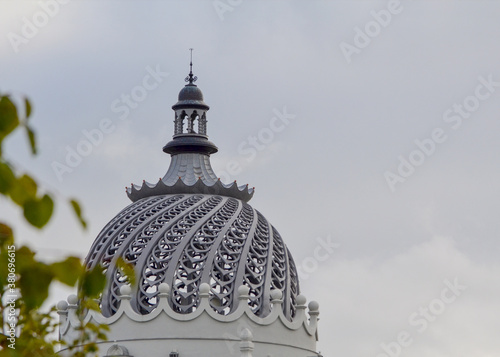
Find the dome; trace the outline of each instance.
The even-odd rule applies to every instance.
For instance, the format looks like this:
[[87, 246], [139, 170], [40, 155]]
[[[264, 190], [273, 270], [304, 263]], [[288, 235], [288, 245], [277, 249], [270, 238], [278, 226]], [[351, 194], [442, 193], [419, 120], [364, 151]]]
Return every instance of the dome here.
[[200, 285], [205, 282], [210, 286], [209, 297], [210, 307], [220, 315], [228, 315], [237, 309], [239, 289], [243, 285], [249, 288], [248, 304], [254, 314], [260, 317], [266, 317], [271, 311], [271, 300], [280, 294], [283, 298], [283, 314], [290, 320], [294, 317], [299, 293], [298, 277], [293, 259], [278, 232], [263, 215], [246, 203], [234, 197], [206, 194], [185, 193], [150, 196], [140, 199], [128, 206], [107, 224], [97, 237], [86, 259], [87, 269], [100, 265], [105, 268], [108, 282], [102, 297], [101, 306], [104, 315], [111, 316], [118, 310], [120, 302], [120, 287], [130, 283], [117, 266], [121, 259], [135, 267], [135, 281], [132, 286], [131, 306], [139, 314], [148, 314], [157, 307], [161, 290], [166, 288], [165, 282], [170, 287], [169, 304], [174, 311], [183, 314], [188, 314], [196, 310], [200, 301]]
[[180, 91], [178, 97], [178, 102], [174, 105], [172, 107], [173, 110], [184, 108], [197, 108], [209, 110], [209, 106], [204, 102], [203, 95], [202, 91], [193, 83], [189, 83], [183, 87]]
[[[174, 134], [163, 150], [170, 156], [170, 164], [164, 176], [153, 182], [143, 181], [125, 188], [132, 203], [116, 215], [100, 232], [91, 247], [85, 261], [86, 269], [102, 268], [106, 276], [106, 285], [100, 298], [100, 311], [85, 309], [76, 294], [57, 305], [60, 320], [59, 337], [66, 347], [59, 354], [64, 357], [75, 341], [80, 341], [82, 321], [108, 326], [105, 340], [97, 339], [100, 351], [108, 350], [107, 354], [99, 353], [100, 357], [123, 356], [172, 356], [197, 357], [207, 353], [223, 357], [246, 356], [285, 356], [290, 357], [321, 356], [316, 350], [319, 305], [312, 301], [306, 306], [307, 299], [300, 294], [297, 270], [291, 255], [278, 231], [261, 213], [248, 204], [256, 191], [247, 184], [224, 183], [211, 167], [210, 156], [217, 152], [217, 147], [207, 139], [207, 112], [209, 108], [203, 101], [202, 92], [193, 84], [196, 80], [190, 62], [190, 71], [174, 109]], [[157, 169], [165, 170], [160, 162]]]
[[195, 85], [194, 84], [190, 84], [183, 87], [179, 93], [178, 97], [178, 101], [191, 100], [203, 101], [203, 94], [201, 90]]

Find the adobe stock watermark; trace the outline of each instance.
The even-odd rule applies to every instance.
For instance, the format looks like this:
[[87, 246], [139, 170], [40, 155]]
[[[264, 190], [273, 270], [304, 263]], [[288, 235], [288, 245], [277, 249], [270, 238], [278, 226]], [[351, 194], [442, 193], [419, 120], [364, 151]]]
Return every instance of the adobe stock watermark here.
[[287, 107], [285, 105], [281, 111], [275, 108], [272, 110], [274, 115], [269, 121], [267, 126], [263, 127], [255, 135], [250, 135], [238, 145], [237, 152], [245, 161], [235, 160], [230, 160], [226, 163], [225, 170], [218, 173], [222, 182], [231, 182], [233, 177], [241, 173], [244, 165], [252, 162], [258, 155], [258, 153], [264, 151], [274, 140], [276, 135], [284, 131], [290, 124], [292, 119], [296, 118], [296, 114], [291, 114], [287, 112]]
[[18, 297], [18, 290], [16, 285], [17, 281], [16, 266], [16, 248], [13, 244], [9, 246], [7, 246], [7, 267], [4, 269], [7, 274], [7, 286], [2, 297], [5, 301], [3, 302], [4, 308], [3, 312], [4, 330], [4, 334], [6, 337], [8, 349], [16, 349], [17, 325], [18, 319], [16, 302]]
[[456, 276], [452, 283], [449, 279], [443, 280], [444, 286], [438, 298], [431, 300], [426, 306], [421, 306], [414, 312], [409, 315], [408, 320], [409, 325], [414, 330], [402, 330], [397, 333], [395, 340], [388, 343], [381, 343], [380, 346], [383, 352], [377, 355], [377, 357], [396, 357], [400, 356], [403, 350], [413, 344], [415, 333], [421, 334], [427, 330], [430, 323], [435, 321], [447, 310], [448, 306], [454, 302], [468, 287], [460, 284]]
[[370, 45], [372, 39], [380, 35], [383, 28], [387, 28], [391, 23], [394, 16], [399, 14], [404, 10], [400, 0], [389, 0], [387, 4], [387, 9], [382, 9], [378, 11], [372, 10], [369, 12], [374, 20], [369, 21], [361, 28], [357, 26], [354, 29], [355, 35], [354, 33], [353, 43], [341, 42], [339, 46], [348, 64], [352, 63], [352, 56], [355, 54], [360, 54], [364, 48]]
[[[63, 181], [64, 175], [71, 173], [82, 163], [84, 158], [88, 156], [93, 152], [94, 148], [99, 146], [104, 140], [105, 135], [115, 132], [116, 126], [110, 118], [106, 117], [100, 120], [96, 128], [90, 130], [82, 129], [82, 137], [75, 146], [67, 145], [65, 159], [61, 161], [52, 161], [51, 166], [59, 182]], [[110, 110], [117, 115], [117, 119], [124, 120], [129, 116], [131, 111], [135, 109], [148, 97], [148, 93], [158, 88], [169, 75], [169, 73], [163, 72], [160, 68], [160, 64], [155, 67], [148, 66], [144, 69], [147, 73], [143, 78], [140, 84], [135, 86], [127, 93], [122, 93], [120, 97], [112, 101], [110, 105]]]
[[243, 2], [243, 0], [214, 0], [212, 3], [214, 9], [218, 16], [221, 21], [224, 21], [224, 17], [226, 12], [233, 12], [236, 7], [240, 6]]
[[324, 238], [320, 237], [315, 238], [316, 244], [313, 250], [313, 254], [303, 259], [298, 264], [296, 261], [296, 267], [300, 280], [307, 280], [313, 273], [317, 271], [321, 263], [326, 261], [330, 259], [334, 253], [341, 245], [332, 241], [330, 234]]
[[[437, 147], [445, 142], [448, 138], [446, 132], [450, 130], [442, 127], [435, 127], [427, 138], [413, 140], [416, 148], [405, 157], [399, 154], [398, 159], [399, 163], [396, 170], [392, 171], [385, 171], [384, 176], [391, 192], [395, 192], [397, 184], [403, 183], [416, 172], [416, 168], [424, 164], [425, 161], [436, 152]], [[442, 113], [442, 120], [450, 126], [454, 130], [459, 129], [462, 125], [464, 119], [471, 118], [473, 113], [479, 109], [482, 101], [488, 100], [500, 85], [500, 82], [495, 82], [491, 73], [486, 78], [482, 76], [478, 77], [478, 83], [473, 93], [463, 99], [461, 103], [456, 103]]]
[[38, 34], [40, 30], [48, 25], [51, 19], [59, 14], [61, 6], [69, 3], [69, 0], [43, 0], [38, 2], [39, 10], [34, 13], [31, 18], [23, 17], [22, 20], [23, 24], [21, 26], [19, 33], [14, 32], [10, 32], [6, 35], [15, 53], [18, 53], [21, 45], [26, 44]]

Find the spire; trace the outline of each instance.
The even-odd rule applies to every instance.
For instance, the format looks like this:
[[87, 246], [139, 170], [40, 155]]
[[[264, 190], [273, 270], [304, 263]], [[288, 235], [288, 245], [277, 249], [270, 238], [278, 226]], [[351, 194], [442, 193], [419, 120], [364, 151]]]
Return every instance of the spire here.
[[189, 75], [185, 78], [185, 81], [192, 85], [198, 79], [197, 76], [193, 76], [192, 67], [193, 63], [192, 62], [192, 58], [193, 48], [190, 48], [190, 71]]
[[202, 92], [194, 83], [198, 78], [192, 74], [192, 49], [190, 49], [191, 53], [190, 66], [190, 70], [189, 75], [184, 79], [188, 83], [180, 91], [178, 97], [178, 102], [171, 107], [175, 111], [174, 130], [173, 140], [166, 144], [163, 151], [172, 155], [172, 156], [183, 153], [197, 153], [205, 155], [209, 155], [218, 152], [217, 148], [212, 142], [208, 141], [207, 128], [207, 112], [210, 108], [204, 101]]
[[193, 83], [197, 80], [192, 71], [192, 48], [191, 54], [189, 75], [185, 78], [186, 84], [179, 93], [177, 103], [171, 106], [175, 113], [174, 126], [174, 134], [171, 140], [163, 147], [163, 151], [171, 156], [170, 166], [166, 174], [155, 185], [143, 182], [142, 186], [134, 185], [127, 189], [128, 196], [133, 201], [149, 196], [164, 194], [191, 193], [206, 193], [234, 197], [246, 201], [250, 200], [253, 195], [254, 190], [246, 185], [238, 186], [235, 181], [229, 184], [223, 184], [212, 169], [209, 156], [219, 151], [216, 145], [208, 140], [207, 127], [207, 112], [210, 108], [204, 101], [202, 91]]

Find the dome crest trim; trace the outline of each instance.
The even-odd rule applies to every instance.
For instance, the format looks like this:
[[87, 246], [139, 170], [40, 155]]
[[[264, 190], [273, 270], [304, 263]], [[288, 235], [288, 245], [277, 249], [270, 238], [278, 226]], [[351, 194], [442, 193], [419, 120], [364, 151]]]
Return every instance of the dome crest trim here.
[[[310, 346], [310, 351], [305, 350], [304, 353], [312, 352], [317, 338], [318, 320], [319, 311], [317, 302], [312, 301], [306, 307], [306, 299], [303, 295], [298, 296], [299, 303], [297, 307], [297, 313], [291, 322], [285, 315], [282, 308], [283, 299], [276, 299], [271, 301], [271, 312], [265, 317], [260, 317], [254, 314], [249, 306], [244, 303], [249, 297], [242, 289], [238, 289], [237, 300], [241, 302], [231, 315], [222, 315], [213, 310], [210, 304], [210, 294], [200, 294], [200, 302], [197, 310], [188, 315], [180, 314], [172, 310], [169, 304], [169, 292], [163, 292], [158, 297], [158, 307], [148, 315], [139, 315], [134, 309], [129, 295], [120, 296], [120, 306], [115, 315], [107, 317], [93, 310], [88, 311], [83, 318], [83, 323], [94, 322], [99, 324], [124, 326], [124, 336], [119, 336], [124, 340], [133, 339], [136, 332], [130, 326], [138, 327], [138, 324], [147, 324], [153, 321], [157, 322], [156, 326], [161, 325], [162, 329], [155, 329], [148, 332], [149, 339], [156, 338], [162, 339], [166, 335], [174, 335], [180, 323], [195, 322], [200, 319], [200, 324], [207, 316], [210, 320], [210, 324], [213, 329], [220, 330], [222, 324], [228, 326], [224, 330], [235, 331], [241, 328], [241, 324], [258, 326], [254, 333], [259, 332], [264, 336], [270, 335], [277, 338], [273, 331], [280, 325], [285, 327], [287, 331], [294, 332], [292, 340], [289, 333], [279, 337], [279, 340], [273, 342], [304, 348], [304, 345]], [[73, 343], [74, 336], [82, 322], [82, 318], [76, 314], [78, 305], [66, 304], [59, 304], [58, 313], [61, 317], [60, 330], [60, 338], [69, 344]], [[207, 331], [201, 330], [192, 332], [206, 337]], [[211, 289], [207, 284], [201, 284], [201, 289]]]

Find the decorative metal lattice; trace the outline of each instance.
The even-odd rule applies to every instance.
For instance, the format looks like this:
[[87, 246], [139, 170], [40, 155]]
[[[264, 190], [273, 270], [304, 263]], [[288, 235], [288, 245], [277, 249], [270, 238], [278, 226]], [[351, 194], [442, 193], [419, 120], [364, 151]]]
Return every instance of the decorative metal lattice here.
[[[117, 252], [115, 260], [120, 256], [127, 263], [136, 264], [137, 260], [153, 236], [164, 227], [173, 219], [202, 199], [202, 195], [193, 195], [173, 206], [168, 206], [164, 208], [164, 212], [148, 222], [142, 229], [138, 229], [138, 234], [132, 234], [125, 244], [123, 244], [119, 252]], [[104, 301], [104, 304], [108, 304], [112, 313], [114, 313], [118, 307], [119, 303], [119, 290], [122, 285], [128, 282], [125, 276], [114, 266], [108, 270], [108, 280], [112, 279], [112, 284], [109, 290], [108, 300]], [[183, 196], [175, 196], [175, 200], [169, 201], [175, 203]], [[120, 244], [120, 241], [114, 242]]]
[[290, 320], [295, 314], [296, 298], [299, 293], [298, 276], [291, 256], [278, 232], [260, 213], [242, 201], [231, 197], [197, 194], [181, 194], [148, 197], [135, 202], [118, 214], [101, 232], [94, 243], [86, 260], [86, 266], [90, 269], [99, 264], [106, 269], [108, 284], [101, 300], [102, 313], [108, 316], [113, 315], [119, 307], [120, 286], [131, 283], [116, 265], [119, 258], [135, 267], [135, 286], [133, 286], [132, 306], [139, 314], [149, 314], [158, 304], [158, 286], [165, 281], [171, 288], [169, 303], [173, 310], [183, 314], [195, 311], [199, 304], [199, 285], [207, 282], [210, 286], [210, 305], [219, 314], [226, 315], [235, 310], [238, 304], [237, 288], [245, 284], [249, 289], [248, 304], [256, 315], [264, 317], [270, 312], [271, 289], [281, 290], [283, 297], [283, 311]]
[[243, 204], [243, 208], [224, 235], [217, 246], [210, 273], [210, 282], [211, 290], [213, 294], [211, 298], [211, 306], [218, 312], [222, 314], [230, 312], [234, 307], [235, 300], [233, 295], [236, 288], [243, 283], [236, 280], [242, 278], [237, 275], [239, 265], [242, 260], [242, 253], [245, 247], [246, 242], [251, 242], [251, 239], [247, 239], [252, 225], [254, 215], [253, 210], [248, 204]]

